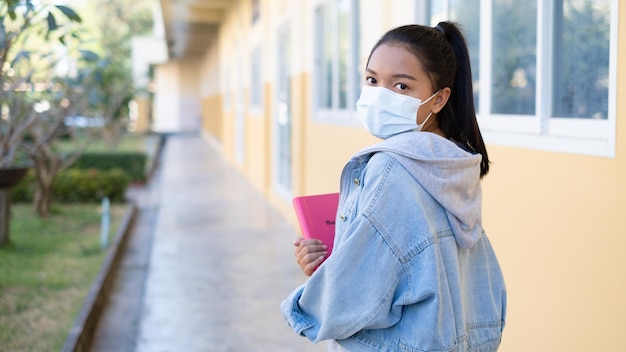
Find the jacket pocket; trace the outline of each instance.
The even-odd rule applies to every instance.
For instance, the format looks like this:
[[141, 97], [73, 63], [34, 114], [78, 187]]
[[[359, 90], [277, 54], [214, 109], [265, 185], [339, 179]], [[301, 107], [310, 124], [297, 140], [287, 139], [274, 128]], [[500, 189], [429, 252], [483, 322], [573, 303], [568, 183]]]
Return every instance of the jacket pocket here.
[[472, 323], [467, 325], [467, 337], [468, 351], [475, 352], [489, 352], [496, 351], [500, 343], [502, 334], [503, 322], [491, 322], [489, 323]]

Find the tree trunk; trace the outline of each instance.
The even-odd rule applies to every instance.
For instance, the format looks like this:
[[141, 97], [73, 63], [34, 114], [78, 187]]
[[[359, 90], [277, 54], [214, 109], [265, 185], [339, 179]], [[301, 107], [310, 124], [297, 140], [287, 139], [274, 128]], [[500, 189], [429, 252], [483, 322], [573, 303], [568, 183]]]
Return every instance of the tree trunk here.
[[44, 184], [40, 184], [34, 196], [34, 200], [33, 205], [34, 211], [41, 217], [46, 217], [50, 214], [50, 210], [52, 197], [52, 191], [51, 182], [45, 182]]
[[7, 246], [10, 242], [9, 234], [10, 212], [10, 188], [0, 188], [0, 246]]
[[33, 210], [41, 217], [46, 217], [50, 214], [50, 210], [52, 199], [52, 182], [57, 172], [58, 172], [57, 167], [58, 163], [54, 160], [47, 160], [43, 158], [37, 158], [35, 164], [35, 172], [37, 184], [37, 188], [33, 200]]

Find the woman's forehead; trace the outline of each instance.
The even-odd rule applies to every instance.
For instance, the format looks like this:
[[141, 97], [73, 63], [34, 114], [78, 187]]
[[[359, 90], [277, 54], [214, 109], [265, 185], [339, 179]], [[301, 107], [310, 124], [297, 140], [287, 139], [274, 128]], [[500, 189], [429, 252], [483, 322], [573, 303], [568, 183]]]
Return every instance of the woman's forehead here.
[[373, 51], [368, 63], [367, 70], [376, 72], [378, 74], [388, 74], [392, 75], [400, 73], [407, 74], [414, 76], [425, 76], [421, 62], [417, 57], [404, 46], [385, 43], [379, 46]]

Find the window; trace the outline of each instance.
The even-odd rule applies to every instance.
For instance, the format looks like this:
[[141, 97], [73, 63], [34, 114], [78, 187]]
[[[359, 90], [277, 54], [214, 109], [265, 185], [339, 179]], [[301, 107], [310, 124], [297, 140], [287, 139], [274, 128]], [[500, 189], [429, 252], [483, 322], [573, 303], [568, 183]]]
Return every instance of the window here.
[[262, 81], [261, 58], [261, 48], [257, 47], [252, 51], [251, 56], [251, 71], [250, 94], [250, 108], [260, 110], [263, 104], [263, 85]]
[[359, 47], [358, 0], [331, 0], [322, 2], [315, 10], [315, 45], [314, 88], [315, 118], [333, 121], [349, 120], [353, 114], [355, 104], [360, 92], [361, 81], [358, 64]]
[[260, 14], [260, 0], [251, 0], [252, 16], [252, 22], [253, 24], [257, 22], [259, 20]]
[[423, 4], [432, 26], [441, 20], [449, 19], [460, 23], [465, 32], [472, 60], [476, 104], [480, 123], [486, 142], [554, 151], [613, 157], [615, 153], [615, 121], [617, 38], [617, 0], [484, 0], [454, 1], [427, 0]]
[[231, 101], [230, 80], [230, 71], [227, 67], [224, 71], [223, 76], [223, 108], [225, 112], [230, 112], [231, 108]]

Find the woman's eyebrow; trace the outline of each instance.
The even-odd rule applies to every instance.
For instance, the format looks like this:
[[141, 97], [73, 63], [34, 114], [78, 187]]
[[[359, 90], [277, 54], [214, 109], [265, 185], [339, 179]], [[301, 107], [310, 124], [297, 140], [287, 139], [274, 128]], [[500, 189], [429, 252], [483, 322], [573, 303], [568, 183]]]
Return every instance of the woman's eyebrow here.
[[417, 81], [417, 79], [410, 75], [401, 73], [397, 73], [399, 74], [393, 74], [392, 77], [397, 78], [403, 78], [415, 81]]
[[[401, 73], [397, 73], [392, 75], [393, 78], [402, 78], [416, 81], [418, 80], [414, 77], [408, 74]], [[377, 73], [373, 70], [369, 68], [366, 68], [366, 72], [376, 75]]]

